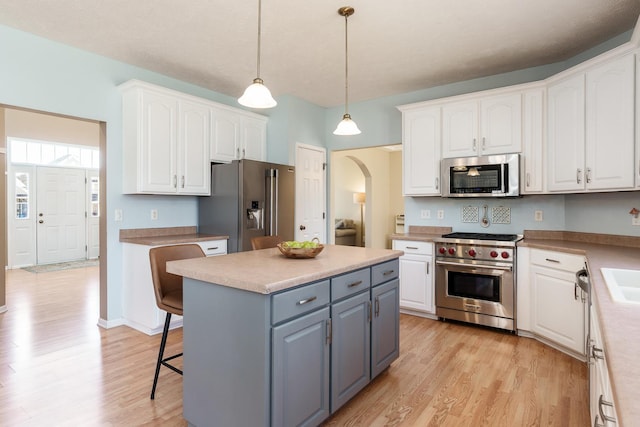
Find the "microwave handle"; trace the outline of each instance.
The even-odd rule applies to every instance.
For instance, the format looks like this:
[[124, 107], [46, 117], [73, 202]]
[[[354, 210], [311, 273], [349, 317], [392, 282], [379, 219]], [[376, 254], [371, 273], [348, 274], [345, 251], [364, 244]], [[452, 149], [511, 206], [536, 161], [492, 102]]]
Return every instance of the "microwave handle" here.
[[502, 188], [502, 194], [504, 194], [506, 193], [505, 184], [505, 180], [509, 178], [505, 176], [505, 163], [501, 164], [501, 174], [502, 178], [501, 182]]

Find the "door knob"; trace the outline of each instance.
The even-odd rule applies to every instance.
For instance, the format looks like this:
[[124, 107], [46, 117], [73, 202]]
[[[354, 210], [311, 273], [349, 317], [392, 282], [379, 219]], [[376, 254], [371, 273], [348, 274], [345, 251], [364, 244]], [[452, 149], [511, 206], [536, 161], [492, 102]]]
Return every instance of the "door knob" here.
[[299, 228], [301, 230], [306, 230], [306, 226], [302, 225], [300, 225]]
[[44, 222], [42, 219], [38, 221], [40, 224], [43, 224]]

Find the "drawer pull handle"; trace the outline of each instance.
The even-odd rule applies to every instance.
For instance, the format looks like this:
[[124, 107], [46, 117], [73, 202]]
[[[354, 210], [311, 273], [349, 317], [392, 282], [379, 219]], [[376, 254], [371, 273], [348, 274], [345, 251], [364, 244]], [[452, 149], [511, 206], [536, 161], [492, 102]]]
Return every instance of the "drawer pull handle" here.
[[414, 250], [418, 250], [418, 247], [412, 246], [407, 246], [406, 249]]
[[616, 419], [613, 417], [604, 414], [603, 406], [608, 406], [612, 408], [613, 408], [613, 403], [608, 401], [603, 400], [603, 395], [601, 394], [599, 398], [598, 405], [599, 412], [602, 419], [609, 422], [616, 423]]
[[212, 250], [216, 250], [220, 247], [215, 246], [217, 247], [211, 247], [207, 248], [208, 251]]
[[298, 305], [303, 305], [311, 302], [316, 300], [317, 298], [316, 296], [312, 296], [312, 297], [298, 301], [297, 304]]
[[560, 261], [558, 260], [547, 258], [545, 258], [546, 261], [554, 263], [560, 263]]
[[383, 271], [383, 276], [386, 276], [394, 273], [396, 271], [394, 270], [388, 270], [384, 272]]
[[354, 282], [349, 284], [348, 286], [349, 288], [357, 286], [363, 283], [363, 282], [361, 279], [360, 281]]

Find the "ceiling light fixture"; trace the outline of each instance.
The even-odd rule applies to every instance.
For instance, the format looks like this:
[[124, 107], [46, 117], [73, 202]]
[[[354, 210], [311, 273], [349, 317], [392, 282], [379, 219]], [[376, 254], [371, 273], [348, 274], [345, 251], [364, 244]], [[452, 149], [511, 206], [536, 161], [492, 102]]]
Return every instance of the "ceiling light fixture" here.
[[352, 15], [355, 11], [353, 7], [347, 6], [339, 8], [338, 13], [345, 18], [345, 113], [342, 120], [339, 123], [333, 134], [338, 135], [356, 135], [361, 133], [361, 132], [356, 124], [351, 118], [350, 114], [348, 112], [348, 32], [347, 28], [348, 24], [348, 17]]
[[275, 107], [277, 103], [260, 77], [261, 36], [261, 0], [258, 0], [258, 30], [257, 53], [257, 76], [251, 85], [247, 87], [242, 96], [237, 101], [242, 105], [251, 108], [270, 108]]

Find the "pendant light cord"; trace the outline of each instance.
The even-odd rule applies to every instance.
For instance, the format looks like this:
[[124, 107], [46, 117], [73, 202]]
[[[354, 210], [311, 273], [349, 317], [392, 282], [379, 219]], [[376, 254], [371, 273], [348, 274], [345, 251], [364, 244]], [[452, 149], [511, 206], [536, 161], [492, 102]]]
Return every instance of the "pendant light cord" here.
[[258, 0], [258, 29], [257, 50], [257, 77], [259, 80], [260, 76], [260, 69], [261, 47], [261, 0]]
[[348, 14], [345, 14], [345, 114], [348, 114], [348, 57]]

